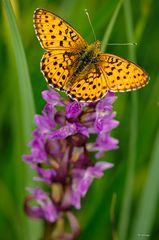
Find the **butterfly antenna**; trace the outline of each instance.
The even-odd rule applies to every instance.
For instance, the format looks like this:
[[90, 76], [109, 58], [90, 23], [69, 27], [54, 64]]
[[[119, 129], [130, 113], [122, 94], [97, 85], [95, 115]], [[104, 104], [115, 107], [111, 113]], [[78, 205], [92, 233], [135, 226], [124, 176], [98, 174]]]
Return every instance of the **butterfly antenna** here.
[[90, 18], [89, 14], [86, 8], [85, 11], [85, 12], [87, 16], [88, 20], [92, 30], [95, 41], [97, 40], [96, 37], [92, 24]]
[[133, 43], [130, 42], [126, 43], [109, 43], [106, 45], [113, 45], [126, 46], [137, 46], [137, 43]]

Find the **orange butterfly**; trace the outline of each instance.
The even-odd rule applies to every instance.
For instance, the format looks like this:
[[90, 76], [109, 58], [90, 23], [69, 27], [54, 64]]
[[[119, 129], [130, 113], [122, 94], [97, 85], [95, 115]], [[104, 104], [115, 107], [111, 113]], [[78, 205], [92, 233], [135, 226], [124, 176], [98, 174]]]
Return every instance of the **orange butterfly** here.
[[41, 62], [41, 69], [49, 85], [59, 90], [63, 90], [73, 99], [80, 101], [95, 101], [100, 99], [106, 94], [108, 90], [115, 92], [121, 92], [134, 90], [145, 86], [148, 82], [149, 78], [146, 72], [134, 63], [114, 55], [110, 54], [106, 54], [100, 51], [100, 42], [98, 41], [90, 45], [88, 45], [78, 32], [63, 19], [48, 11], [43, 9], [37, 9], [34, 14], [34, 25], [37, 36], [42, 46], [46, 51], [43, 56]]

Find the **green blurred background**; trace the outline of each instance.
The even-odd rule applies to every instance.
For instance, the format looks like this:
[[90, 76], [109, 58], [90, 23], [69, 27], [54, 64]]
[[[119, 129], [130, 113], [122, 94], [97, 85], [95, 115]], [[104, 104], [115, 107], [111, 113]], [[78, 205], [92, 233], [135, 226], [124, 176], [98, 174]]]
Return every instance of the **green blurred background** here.
[[[138, 46], [104, 46], [106, 51], [134, 61], [144, 68], [150, 74], [150, 83], [144, 88], [132, 93], [123, 93], [117, 94], [118, 98], [113, 108], [117, 113], [116, 119], [120, 121], [120, 125], [111, 134], [119, 140], [119, 149], [110, 152], [105, 155], [104, 160], [114, 162], [114, 168], [108, 171], [103, 178], [94, 182], [86, 197], [82, 202], [81, 210], [75, 212], [80, 222], [81, 232], [79, 239], [122, 240], [128, 239], [132, 240], [159, 239], [159, 204], [158, 200], [159, 194], [159, 66], [159, 0], [129, 0], [121, 1], [113, 0], [38, 0], [32, 1], [12, 0], [12, 8], [9, 0], [3, 0], [0, 12], [0, 71], [1, 75], [0, 88], [0, 166], [0, 239], [5, 240], [15, 239], [20, 240], [37, 240], [42, 236], [43, 224], [40, 220], [28, 220], [23, 211], [23, 200], [27, 195], [26, 186], [34, 186], [31, 169], [21, 159], [21, 154], [29, 152], [27, 144], [31, 137], [31, 132], [34, 128], [33, 116], [35, 112], [40, 113], [44, 105], [41, 95], [41, 91], [47, 88], [45, 81], [39, 69], [39, 64], [43, 51], [34, 33], [32, 16], [35, 9], [39, 7], [45, 8], [61, 16], [79, 31], [84, 38], [90, 43], [94, 41], [92, 33], [84, 9], [88, 9], [97, 39], [102, 41], [104, 36], [107, 41], [112, 43], [129, 42], [136, 42]], [[16, 25], [13, 13], [13, 8], [16, 19]]]

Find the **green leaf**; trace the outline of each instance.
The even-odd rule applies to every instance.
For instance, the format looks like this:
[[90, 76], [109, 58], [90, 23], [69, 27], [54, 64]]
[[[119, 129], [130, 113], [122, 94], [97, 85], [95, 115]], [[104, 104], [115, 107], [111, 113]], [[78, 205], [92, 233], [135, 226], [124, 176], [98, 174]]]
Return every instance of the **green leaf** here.
[[4, 7], [7, 17], [9, 25], [12, 38], [11, 37], [11, 42], [14, 50], [15, 58], [17, 69], [19, 82], [20, 94], [21, 107], [22, 111], [21, 110], [22, 116], [22, 120], [24, 135], [24, 140], [26, 144], [30, 138], [32, 129], [33, 127], [33, 117], [35, 113], [34, 101], [33, 99], [31, 83], [29, 75], [28, 68], [27, 64], [24, 50], [19, 31], [17, 26], [15, 17], [11, 4], [9, 0], [3, 0], [3, 3]]

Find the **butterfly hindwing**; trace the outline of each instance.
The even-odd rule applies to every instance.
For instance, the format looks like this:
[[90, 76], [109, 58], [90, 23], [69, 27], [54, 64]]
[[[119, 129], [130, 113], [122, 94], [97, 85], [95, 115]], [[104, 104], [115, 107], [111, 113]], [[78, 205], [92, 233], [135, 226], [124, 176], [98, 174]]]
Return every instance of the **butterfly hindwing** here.
[[87, 73], [81, 77], [77, 78], [73, 85], [70, 88], [68, 92], [68, 93], [73, 99], [77, 99], [79, 101], [94, 101], [98, 100], [104, 96], [107, 93], [108, 89], [106, 81], [104, 74], [97, 69], [96, 70], [95, 66], [91, 66], [89, 70], [87, 70]]
[[72, 71], [73, 67], [77, 60], [77, 56], [75, 55], [68, 54], [67, 51], [63, 49], [64, 50], [53, 50], [45, 53], [41, 61], [41, 70], [50, 86], [54, 87], [60, 90], [65, 90], [65, 86], [66, 86], [69, 79], [72, 73]]

